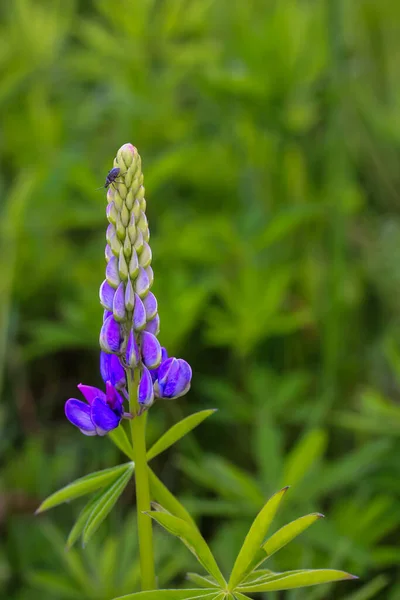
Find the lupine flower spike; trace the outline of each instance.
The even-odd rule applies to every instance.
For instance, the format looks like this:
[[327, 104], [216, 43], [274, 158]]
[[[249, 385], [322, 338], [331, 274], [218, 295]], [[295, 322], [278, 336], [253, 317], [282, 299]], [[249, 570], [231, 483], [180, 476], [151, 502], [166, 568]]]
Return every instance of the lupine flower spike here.
[[160, 322], [156, 297], [150, 290], [153, 284], [152, 254], [149, 242], [150, 235], [146, 212], [146, 204], [140, 155], [132, 144], [125, 144], [120, 149], [106, 180], [107, 196], [106, 216], [109, 223], [106, 232], [106, 261], [105, 278], [99, 289], [100, 303], [104, 309], [103, 322], [100, 333], [100, 371], [106, 386], [106, 393], [96, 388], [82, 385], [78, 386], [88, 403], [73, 398], [67, 401], [65, 409], [67, 418], [86, 435], [104, 435], [118, 426], [122, 418], [136, 416], [124, 412], [123, 402], [127, 397], [127, 377], [137, 380], [137, 415], [151, 406], [156, 398], [173, 399], [184, 395], [190, 388], [192, 372], [188, 363], [182, 359], [170, 358], [159, 342]]

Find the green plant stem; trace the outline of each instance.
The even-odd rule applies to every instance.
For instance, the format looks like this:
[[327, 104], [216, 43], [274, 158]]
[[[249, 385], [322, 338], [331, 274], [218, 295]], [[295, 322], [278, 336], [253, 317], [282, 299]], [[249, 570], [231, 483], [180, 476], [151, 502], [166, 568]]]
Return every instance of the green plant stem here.
[[138, 416], [137, 389], [140, 375], [138, 370], [136, 370], [133, 378], [128, 376], [128, 384], [130, 411], [135, 416], [130, 422], [135, 465], [136, 498], [137, 504], [137, 516], [140, 559], [142, 591], [156, 589], [156, 584], [154, 566], [153, 540], [152, 529], [152, 519], [144, 513], [150, 511], [150, 497], [148, 477], [148, 471], [146, 455], [146, 442], [145, 435], [146, 429], [147, 411]]

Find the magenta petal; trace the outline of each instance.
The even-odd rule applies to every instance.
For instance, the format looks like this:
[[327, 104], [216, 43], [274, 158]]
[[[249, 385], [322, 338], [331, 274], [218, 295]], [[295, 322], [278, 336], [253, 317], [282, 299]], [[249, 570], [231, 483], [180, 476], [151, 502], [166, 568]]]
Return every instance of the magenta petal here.
[[141, 351], [143, 362], [148, 369], [153, 369], [160, 365], [162, 356], [161, 346], [157, 338], [153, 334], [146, 331], [143, 331], [141, 335]]
[[80, 384], [77, 386], [80, 391], [88, 403], [91, 404], [96, 397], [100, 397], [101, 398], [105, 401], [106, 399], [106, 395], [101, 390], [97, 388], [92, 386], [88, 386], [83, 384]]
[[83, 402], [73, 398], [70, 398], [65, 404], [65, 414], [68, 420], [74, 425], [80, 429], [80, 431], [86, 435], [91, 436], [96, 435], [95, 427], [91, 419], [91, 413], [90, 406]]
[[106, 383], [106, 402], [110, 408], [118, 413], [122, 411], [123, 402], [123, 398], [121, 396], [116, 390], [109, 380]]
[[156, 316], [157, 312], [157, 302], [156, 298], [152, 292], [149, 292], [147, 296], [144, 298], [143, 303], [145, 308], [146, 314], [146, 321], [150, 321]]
[[105, 279], [100, 287], [99, 293], [100, 301], [103, 307], [109, 311], [112, 311], [113, 306], [113, 302], [115, 291], [109, 284]]
[[152, 379], [149, 370], [145, 367], [143, 367], [141, 378], [138, 388], [138, 400], [139, 404], [145, 406], [149, 406], [153, 403], [154, 399], [154, 392]]
[[96, 398], [93, 402], [91, 406], [91, 418], [95, 427], [97, 434], [102, 436], [106, 434], [110, 431], [118, 427], [121, 419], [120, 416], [116, 415], [112, 409], [99, 398]]
[[138, 331], [144, 328], [146, 324], [146, 314], [144, 306], [142, 301], [139, 296], [135, 293], [135, 303], [133, 313], [133, 318], [134, 330]]
[[115, 353], [119, 352], [121, 343], [121, 332], [119, 324], [115, 320], [113, 316], [109, 316], [104, 322], [100, 334], [100, 345], [103, 351], [110, 353]]

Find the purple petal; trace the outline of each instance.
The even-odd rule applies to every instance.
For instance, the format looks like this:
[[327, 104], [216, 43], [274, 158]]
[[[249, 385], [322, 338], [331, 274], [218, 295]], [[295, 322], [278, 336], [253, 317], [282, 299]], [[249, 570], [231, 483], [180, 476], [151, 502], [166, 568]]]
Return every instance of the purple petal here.
[[160, 319], [158, 314], [156, 314], [156, 316], [150, 321], [146, 324], [145, 329], [147, 331], [153, 334], [154, 335], [158, 335], [158, 334], [160, 330]]
[[[152, 377], [153, 383], [158, 379], [159, 367], [156, 368], [151, 370], [150, 371]], [[161, 364], [168, 359], [168, 355], [166, 349], [163, 347], [162, 346], [161, 351], [162, 353]]]
[[113, 302], [115, 291], [109, 284], [105, 279], [100, 287], [99, 293], [100, 301], [103, 307], [109, 311], [112, 311], [113, 306]]
[[191, 382], [192, 372], [191, 368], [187, 362], [182, 359], [171, 358], [163, 362], [159, 368], [158, 376], [158, 380], [156, 384], [156, 391], [160, 397], [172, 399], [184, 395], [189, 390]]
[[91, 412], [89, 405], [83, 402], [73, 398], [70, 398], [65, 404], [65, 414], [68, 420], [74, 425], [79, 428], [82, 433], [86, 435], [91, 436], [96, 435], [95, 427], [92, 421], [90, 416]]
[[110, 431], [114, 429], [119, 425], [121, 418], [113, 412], [113, 410], [99, 398], [96, 398], [93, 402], [91, 406], [91, 417], [92, 421], [95, 426], [96, 432], [99, 435], [104, 435]]
[[125, 294], [124, 283], [121, 282], [118, 287], [115, 293], [113, 300], [113, 307], [112, 305], [114, 318], [117, 321], [122, 321], [126, 318], [125, 299]]
[[128, 339], [126, 351], [126, 361], [128, 365], [132, 368], [134, 368], [138, 365], [140, 358], [139, 350], [135, 335], [132, 330]]
[[109, 353], [115, 353], [119, 352], [121, 343], [121, 332], [119, 324], [115, 320], [113, 316], [109, 316], [105, 321], [101, 329], [100, 336], [100, 345], [102, 350]]
[[146, 367], [143, 367], [141, 378], [138, 388], [138, 401], [140, 405], [149, 406], [153, 403], [154, 399], [154, 395], [153, 384], [152, 379], [150, 373]]
[[146, 271], [143, 267], [139, 267], [139, 271], [136, 279], [134, 285], [135, 290], [138, 295], [142, 298], [146, 296], [149, 290], [150, 285], [149, 278]]
[[104, 322], [107, 318], [113, 314], [112, 311], [104, 310], [103, 313], [103, 324]]
[[118, 271], [118, 260], [114, 255], [107, 264], [106, 269], [106, 279], [110, 285], [112, 287], [116, 289], [120, 283], [120, 279]]
[[110, 261], [113, 256], [113, 254], [110, 246], [107, 244], [105, 248], [105, 256], [107, 263]]
[[126, 384], [126, 380], [125, 371], [119, 359], [116, 355], [106, 353], [102, 351], [100, 353], [100, 370], [104, 383], [110, 381], [112, 385], [118, 388], [123, 388]]
[[139, 296], [135, 293], [135, 304], [133, 314], [133, 318], [134, 330], [138, 331], [144, 328], [146, 324], [146, 314], [144, 306], [142, 301]]
[[80, 391], [88, 403], [91, 404], [96, 397], [100, 397], [104, 402], [106, 399], [106, 395], [99, 389], [95, 387], [82, 384], [80, 384], [77, 386]]
[[143, 302], [146, 312], [146, 321], [150, 321], [156, 316], [157, 312], [157, 302], [156, 298], [152, 292], [149, 292], [147, 296], [144, 298]]
[[162, 356], [161, 346], [157, 338], [153, 334], [143, 330], [141, 337], [141, 351], [143, 362], [148, 369], [153, 369], [159, 366], [161, 362]]

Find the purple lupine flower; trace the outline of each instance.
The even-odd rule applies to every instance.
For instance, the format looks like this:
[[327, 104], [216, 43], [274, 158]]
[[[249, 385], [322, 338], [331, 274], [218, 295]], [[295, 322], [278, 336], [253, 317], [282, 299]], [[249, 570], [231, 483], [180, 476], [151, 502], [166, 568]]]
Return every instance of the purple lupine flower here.
[[123, 412], [123, 400], [126, 396], [127, 381], [139, 377], [137, 402], [139, 406], [138, 414], [152, 405], [155, 397], [170, 399], [180, 397], [189, 390], [192, 376], [191, 368], [185, 360], [168, 357], [165, 348], [161, 348], [158, 338], [160, 327], [157, 299], [150, 289], [153, 285], [152, 252], [149, 243], [150, 235], [146, 212], [146, 204], [140, 155], [132, 144], [124, 144], [118, 151], [113, 167], [119, 170], [119, 179], [108, 187], [106, 216], [108, 221], [105, 254], [106, 263], [105, 278], [99, 289], [100, 302], [104, 309], [103, 318], [100, 334], [100, 371], [106, 386], [106, 393], [89, 386], [78, 386], [86, 399], [86, 403], [74, 398], [68, 399], [65, 409], [67, 418], [86, 435], [103, 435], [119, 425], [121, 418], [135, 416]]
[[174, 399], [184, 395], [189, 391], [191, 383], [192, 373], [190, 365], [184, 360], [171, 357], [161, 363], [160, 367], [158, 368], [157, 379], [154, 384], [154, 389], [156, 397], [167, 399]]
[[86, 403], [80, 400], [71, 397], [65, 404], [65, 413], [69, 421], [74, 425], [79, 428], [82, 433], [89, 436], [98, 435], [102, 436], [114, 429], [118, 427], [123, 415], [123, 400], [109, 380], [106, 384], [106, 393], [96, 387], [80, 384], [77, 386], [86, 400]]

